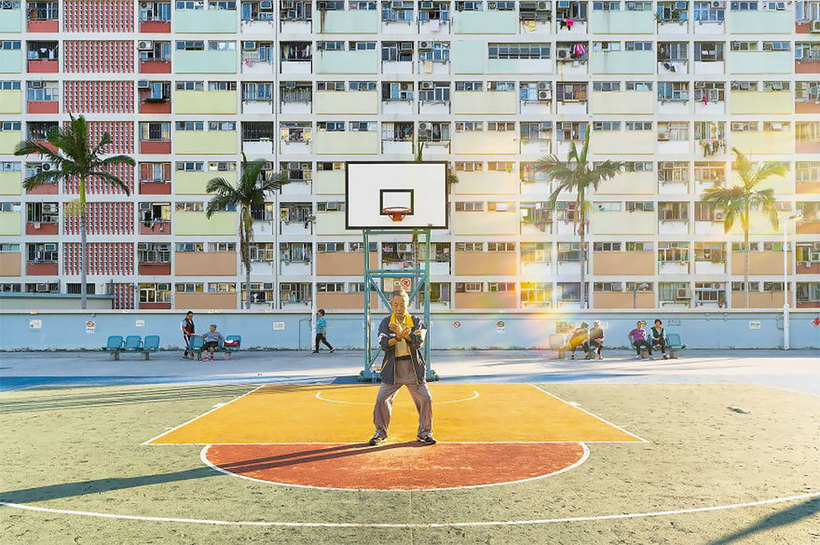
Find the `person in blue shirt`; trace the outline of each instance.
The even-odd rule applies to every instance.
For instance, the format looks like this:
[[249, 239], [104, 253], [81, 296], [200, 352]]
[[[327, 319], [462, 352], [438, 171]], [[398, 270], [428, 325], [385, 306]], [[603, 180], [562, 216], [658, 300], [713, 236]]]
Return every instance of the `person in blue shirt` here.
[[313, 352], [314, 354], [319, 353], [320, 346], [320, 342], [327, 346], [331, 354], [336, 351], [327, 340], [326, 333], [327, 335], [327, 327], [324, 309], [319, 309], [317, 313], [318, 315], [316, 326], [315, 348]]

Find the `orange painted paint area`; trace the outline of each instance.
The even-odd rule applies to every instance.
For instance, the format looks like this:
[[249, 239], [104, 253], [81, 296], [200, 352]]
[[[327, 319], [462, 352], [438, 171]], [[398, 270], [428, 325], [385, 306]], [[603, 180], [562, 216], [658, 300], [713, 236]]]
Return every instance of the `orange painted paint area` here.
[[225, 471], [246, 477], [282, 484], [344, 489], [404, 490], [411, 489], [433, 489], [498, 484], [545, 476], [569, 467], [582, 459], [585, 450], [579, 443], [443, 444], [428, 446], [417, 443], [387, 443], [374, 448], [359, 443], [339, 445], [213, 445], [207, 451], [206, 456], [209, 462]]
[[[269, 385], [200, 417], [153, 440], [150, 444], [209, 444], [358, 443], [373, 435], [373, 406], [379, 385]], [[557, 442], [601, 442], [640, 441], [636, 437], [529, 384], [448, 384], [436, 383], [429, 386], [433, 399], [433, 431], [439, 442], [480, 443]], [[391, 442], [413, 441], [416, 437], [418, 415], [407, 390], [403, 388], [396, 397], [390, 431]]]

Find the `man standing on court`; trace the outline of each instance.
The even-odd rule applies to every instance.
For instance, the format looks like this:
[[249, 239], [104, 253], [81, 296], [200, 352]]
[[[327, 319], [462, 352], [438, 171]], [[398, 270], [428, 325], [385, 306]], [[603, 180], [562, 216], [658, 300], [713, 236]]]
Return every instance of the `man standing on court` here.
[[437, 443], [432, 434], [432, 398], [426, 383], [426, 367], [420, 349], [424, 341], [426, 330], [418, 318], [410, 315], [408, 311], [409, 297], [405, 291], [397, 291], [392, 294], [391, 303], [392, 315], [383, 319], [379, 327], [379, 344], [385, 354], [382, 365], [381, 382], [374, 409], [374, 419], [375, 433], [368, 443], [373, 447], [387, 439], [394, 399], [402, 385], [406, 385], [419, 413], [419, 421], [417, 433], [418, 441], [430, 445]]
[[195, 334], [195, 328], [193, 318], [193, 312], [189, 310], [181, 323], [181, 328], [183, 335], [186, 348], [182, 357], [188, 359], [190, 352], [190, 357], [193, 358], [194, 354], [193, 350], [190, 350], [190, 338]]

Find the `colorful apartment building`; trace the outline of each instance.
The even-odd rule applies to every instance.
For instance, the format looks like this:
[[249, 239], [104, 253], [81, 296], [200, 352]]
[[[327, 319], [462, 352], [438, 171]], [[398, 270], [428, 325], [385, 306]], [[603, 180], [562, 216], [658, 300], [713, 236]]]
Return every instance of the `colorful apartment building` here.
[[[532, 165], [549, 153], [562, 157], [591, 130], [592, 159], [628, 161], [629, 170], [602, 184], [591, 198], [587, 288], [593, 308], [743, 308], [742, 232], [723, 233], [722, 212], [698, 202], [704, 188], [733, 182], [732, 147], [761, 160], [786, 162], [789, 174], [769, 180], [788, 231], [787, 280], [792, 307], [820, 307], [820, 1], [509, 1], [99, 0], [1, 1], [0, 21], [0, 292], [79, 293], [79, 225], [65, 207], [77, 197], [76, 183], [21, 189], [25, 176], [52, 166], [36, 158], [11, 155], [20, 139], [42, 136], [73, 113], [86, 115], [95, 138], [107, 131], [114, 140], [107, 152], [133, 155], [139, 166], [116, 171], [132, 190], [131, 197], [97, 181], [89, 186], [89, 292], [114, 294], [116, 309], [237, 309], [244, 299], [235, 210], [225, 210], [205, 219], [206, 183], [214, 176], [236, 179], [242, 154], [269, 162], [269, 170], [286, 172], [291, 182], [255, 215], [251, 299], [255, 309], [309, 309], [315, 282], [318, 306], [330, 309], [361, 309], [363, 251], [383, 268], [408, 269], [415, 262], [409, 238], [383, 237], [364, 249], [360, 233], [344, 230], [344, 161], [349, 160], [411, 160], [421, 142], [427, 159], [448, 161], [460, 181], [452, 186], [450, 230], [433, 234], [432, 308], [494, 310], [578, 308], [581, 253], [572, 223], [576, 212], [572, 195], [563, 195], [556, 211], [545, 210], [551, 182]], [[757, 212], [751, 224], [750, 307], [779, 309], [784, 302], [783, 235]]]

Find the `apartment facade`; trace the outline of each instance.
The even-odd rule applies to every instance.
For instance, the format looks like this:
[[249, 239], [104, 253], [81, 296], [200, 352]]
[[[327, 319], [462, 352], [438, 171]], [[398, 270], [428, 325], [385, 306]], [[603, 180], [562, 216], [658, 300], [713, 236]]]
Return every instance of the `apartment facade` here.
[[[574, 195], [562, 195], [556, 211], [545, 209], [553, 183], [533, 166], [549, 153], [563, 157], [591, 131], [591, 158], [625, 161], [629, 168], [594, 191], [588, 225], [587, 289], [592, 308], [743, 308], [743, 235], [736, 225], [725, 235], [722, 212], [698, 202], [705, 188], [734, 182], [733, 146], [761, 161], [781, 161], [789, 165], [786, 177], [767, 179], [788, 232], [786, 283], [792, 307], [820, 308], [820, 2], [696, 1], [302, 1], [298, 0], [38, 1], [2, 0], [0, 12], [0, 292], [79, 293], [79, 223], [69, 204], [77, 198], [76, 182], [24, 190], [23, 178], [51, 166], [39, 158], [12, 156], [20, 139], [41, 137], [71, 114], [85, 114], [95, 138], [109, 131], [114, 141], [106, 152], [133, 155], [138, 165], [115, 170], [131, 189], [130, 197], [98, 180], [89, 185], [89, 292], [114, 294], [116, 309], [236, 309], [248, 295], [255, 309], [306, 309], [315, 304], [330, 309], [361, 309], [363, 252], [383, 268], [410, 269], [416, 260], [409, 237], [382, 237], [364, 249], [360, 233], [344, 230], [344, 161], [349, 160], [411, 160], [422, 142], [425, 159], [448, 161], [459, 181], [451, 187], [450, 230], [433, 233], [431, 308], [491, 310], [578, 308], [581, 250], [576, 233]], [[237, 253], [238, 212], [229, 208], [205, 219], [206, 183], [215, 176], [236, 180], [243, 155], [268, 162], [268, 171], [287, 172], [290, 183], [255, 212], [250, 294], [243, 293], [244, 272]], [[757, 210], [751, 226], [749, 307], [778, 308], [784, 304], [784, 236]]]

